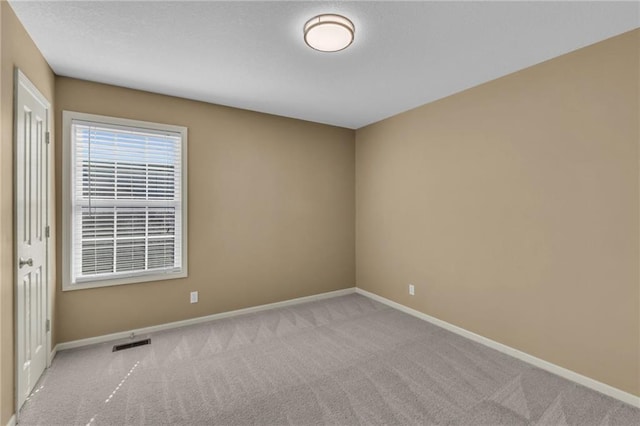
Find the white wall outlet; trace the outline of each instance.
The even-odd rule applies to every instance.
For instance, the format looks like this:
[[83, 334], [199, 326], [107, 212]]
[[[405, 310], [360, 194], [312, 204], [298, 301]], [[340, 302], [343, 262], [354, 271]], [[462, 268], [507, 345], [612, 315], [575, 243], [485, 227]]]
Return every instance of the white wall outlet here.
[[198, 291], [192, 291], [190, 294], [190, 303], [197, 303], [198, 301]]
[[414, 294], [415, 296], [415, 288], [413, 284], [409, 284], [408, 289], [409, 287], [409, 294], [413, 296]]

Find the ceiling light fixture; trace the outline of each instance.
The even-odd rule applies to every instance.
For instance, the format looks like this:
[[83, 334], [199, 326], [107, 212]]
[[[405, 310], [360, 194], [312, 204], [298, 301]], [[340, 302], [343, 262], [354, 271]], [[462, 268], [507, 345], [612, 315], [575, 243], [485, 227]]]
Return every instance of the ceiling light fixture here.
[[304, 24], [304, 39], [307, 45], [316, 50], [326, 52], [334, 52], [342, 50], [349, 46], [354, 41], [355, 28], [354, 24], [347, 18], [343, 16], [334, 14], [324, 14], [313, 17]]

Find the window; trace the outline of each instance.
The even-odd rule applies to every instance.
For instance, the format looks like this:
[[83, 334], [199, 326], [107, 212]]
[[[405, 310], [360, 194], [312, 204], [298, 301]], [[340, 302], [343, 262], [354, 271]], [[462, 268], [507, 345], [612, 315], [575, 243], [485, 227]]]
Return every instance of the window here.
[[63, 175], [63, 248], [63, 290], [68, 290], [183, 277], [187, 277], [186, 210], [186, 158], [187, 128], [65, 111], [63, 115], [64, 164]]

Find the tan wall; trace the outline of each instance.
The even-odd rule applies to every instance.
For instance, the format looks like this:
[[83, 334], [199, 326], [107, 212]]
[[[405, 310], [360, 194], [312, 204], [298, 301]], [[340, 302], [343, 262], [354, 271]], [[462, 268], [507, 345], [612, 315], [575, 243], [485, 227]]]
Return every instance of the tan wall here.
[[[2, 101], [3, 97], [2, 80], [2, 40], [3, 36], [2, 31], [3, 27], [2, 22], [4, 13], [2, 4], [4, 1], [0, 0], [0, 178], [0, 263], [5, 254], [3, 249], [6, 244], [4, 234], [6, 231], [2, 216], [2, 205], [3, 197], [1, 183], [4, 179], [2, 149], [4, 145], [3, 138], [3, 116], [2, 112], [3, 110]], [[4, 337], [3, 318], [4, 301], [5, 301], [4, 289], [5, 287], [6, 273], [1, 262], [0, 264], [0, 424], [6, 424], [4, 417], [9, 415], [9, 413], [4, 414], [4, 393], [8, 391], [9, 384], [3, 381], [4, 360], [3, 353], [5, 351], [3, 341]]]
[[[356, 212], [357, 286], [631, 393], [640, 395], [639, 344], [640, 329], [639, 290], [639, 71], [640, 31], [634, 31], [555, 59], [356, 131]], [[408, 283], [416, 284], [416, 296], [408, 296]]]
[[[179, 125], [188, 127], [188, 216], [189, 278], [183, 279], [63, 292], [58, 292], [58, 341], [62, 342], [190, 318], [351, 287], [355, 286], [355, 205], [354, 201], [355, 157], [354, 132], [350, 130], [66, 78], [56, 78], [56, 123], [60, 139], [62, 110], [69, 110]], [[56, 154], [58, 195], [60, 193], [61, 149]], [[199, 304], [189, 304], [189, 291], [199, 291]], [[58, 213], [61, 207], [58, 197]]]
[[1, 58], [0, 63], [0, 206], [0, 339], [1, 346], [0, 355], [0, 425], [6, 425], [14, 411], [14, 321], [13, 302], [14, 298], [13, 265], [13, 115], [13, 93], [14, 67], [19, 67], [27, 76], [50, 101], [54, 102], [54, 76], [50, 68], [16, 17], [8, 3], [0, 1]]

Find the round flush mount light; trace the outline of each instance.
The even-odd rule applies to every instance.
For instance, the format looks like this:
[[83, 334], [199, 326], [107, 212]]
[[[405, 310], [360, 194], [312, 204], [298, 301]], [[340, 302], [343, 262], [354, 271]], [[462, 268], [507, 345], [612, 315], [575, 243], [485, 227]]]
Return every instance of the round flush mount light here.
[[324, 14], [313, 17], [304, 24], [304, 39], [307, 45], [316, 50], [326, 52], [334, 52], [342, 50], [349, 46], [354, 41], [355, 28], [353, 23], [347, 18], [343, 16], [334, 14]]

